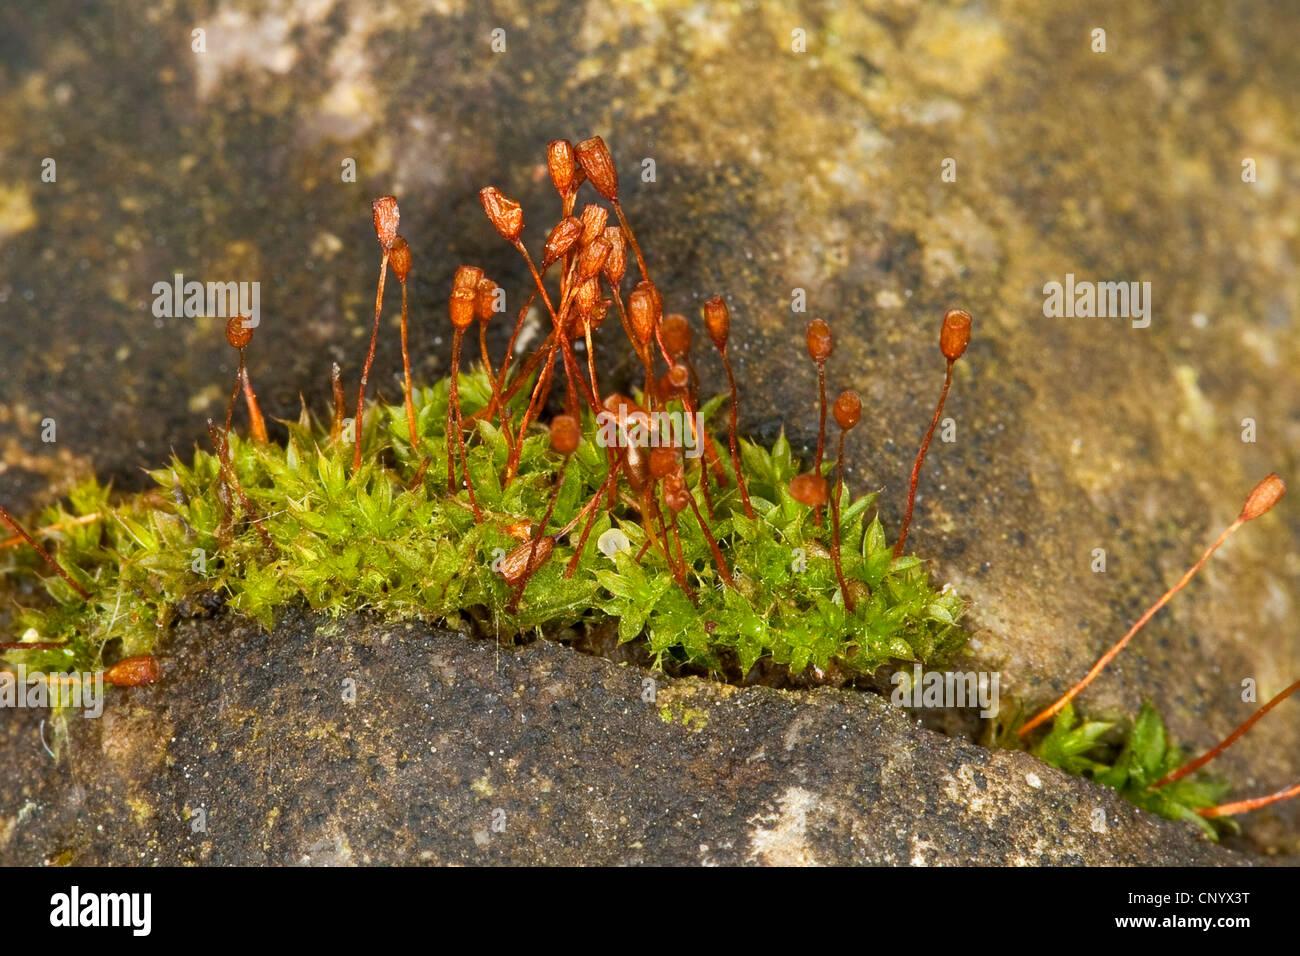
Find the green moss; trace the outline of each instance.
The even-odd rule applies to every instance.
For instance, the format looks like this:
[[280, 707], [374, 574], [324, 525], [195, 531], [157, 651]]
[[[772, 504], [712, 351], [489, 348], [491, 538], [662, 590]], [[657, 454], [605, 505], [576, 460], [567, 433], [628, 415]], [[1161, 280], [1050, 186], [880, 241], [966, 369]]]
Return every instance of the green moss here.
[[662, 722], [670, 724], [678, 724], [692, 731], [698, 732], [708, 726], [708, 716], [706, 712], [697, 708], [681, 706], [673, 708], [666, 705], [660, 708], [659, 715]]
[[[634, 500], [601, 510], [573, 577], [564, 575], [578, 534], [561, 539], [512, 612], [512, 587], [493, 567], [519, 543], [518, 528], [539, 523], [563, 468], [563, 483], [549, 528], [564, 526], [601, 485], [609, 467], [590, 417], [580, 449], [564, 464], [540, 429], [525, 440], [518, 477], [502, 487], [508, 444], [495, 426], [481, 422], [467, 456], [484, 521], [476, 521], [465, 492], [446, 493], [446, 415], [449, 386], [446, 380], [415, 394], [422, 447], [411, 449], [403, 407], [375, 404], [365, 417], [364, 467], [351, 474], [351, 446], [331, 441], [328, 430], [305, 414], [291, 424], [286, 445], [261, 445], [232, 436], [231, 455], [238, 478], [273, 545], [269, 549], [247, 515], [227, 521], [217, 457], [205, 449], [153, 472], [155, 492], [115, 499], [108, 488], [90, 480], [41, 516], [41, 525], [57, 525], [58, 558], [95, 596], [84, 603], [29, 552], [7, 551], [0, 575], [41, 580], [50, 600], [20, 612], [19, 630], [32, 640], [67, 642], [57, 650], [9, 651], [8, 661], [47, 671], [94, 670], [118, 657], [155, 652], [179, 613], [220, 601], [269, 629], [285, 606], [297, 601], [334, 616], [365, 609], [391, 617], [470, 623], [501, 636], [616, 620], [621, 641], [644, 640], [658, 664], [674, 663], [739, 680], [760, 660], [799, 674], [812, 667], [829, 677], [863, 675], [894, 659], [935, 663], [962, 645], [962, 602], [950, 589], [936, 590], [918, 557], [893, 558], [871, 496], [841, 498], [844, 572], [849, 580], [866, 584], [851, 614], [843, 604], [830, 558], [828, 521], [815, 525], [812, 511], [789, 496], [788, 484], [799, 468], [783, 435], [770, 450], [745, 442], [742, 455], [757, 517], [745, 518], [733, 483], [714, 492], [714, 530], [736, 579], [734, 589], [721, 582], [707, 542], [687, 510], [677, 522], [694, 597], [677, 586], [661, 553], [649, 547]], [[491, 393], [487, 376], [475, 371], [460, 378], [465, 416], [485, 406]], [[600, 534], [613, 526], [622, 530], [632, 547], [608, 557], [596, 547]], [[696, 468], [687, 469], [692, 490], [704, 510]], [[424, 456], [432, 461], [422, 482], [410, 487]]]
[[1078, 720], [1071, 704], [1055, 716], [1051, 730], [1031, 750], [1038, 758], [1069, 773], [1087, 777], [1112, 788], [1135, 805], [1166, 818], [1194, 823], [1209, 837], [1217, 840], [1220, 829], [1237, 830], [1237, 824], [1229, 818], [1205, 818], [1196, 811], [1222, 802], [1230, 788], [1226, 781], [1199, 773], [1156, 788], [1155, 782], [1183, 765], [1187, 756], [1169, 741], [1163, 718], [1151, 704], [1144, 703], [1138, 715], [1121, 735], [1112, 722]]

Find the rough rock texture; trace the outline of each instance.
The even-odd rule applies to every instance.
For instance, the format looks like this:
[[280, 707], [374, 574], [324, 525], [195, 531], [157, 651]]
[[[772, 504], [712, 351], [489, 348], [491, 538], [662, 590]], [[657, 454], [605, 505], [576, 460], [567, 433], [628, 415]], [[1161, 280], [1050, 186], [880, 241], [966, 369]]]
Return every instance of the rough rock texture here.
[[[1206, 842], [1191, 828], [1149, 817], [1106, 790], [1057, 773], [1024, 754], [986, 750], [920, 729], [901, 711], [872, 694], [739, 689], [691, 679], [649, 682], [648, 672], [580, 654], [547, 641], [512, 650], [449, 632], [294, 618], [270, 636], [221, 622], [186, 629], [161, 684], [117, 698], [100, 720], [70, 719], [66, 763], [56, 770], [43, 750], [34, 714], [0, 723], [9, 760], [0, 787], [0, 864], [447, 864], [1227, 864], [1248, 859]], [[201, 809], [207, 832], [193, 832]]]
[[[989, 2], [493, 3], [339, 0], [146, 2], [94, 13], [68, 1], [0, 10], [0, 498], [23, 505], [40, 499], [70, 473], [94, 468], [130, 487], [172, 447], [187, 448], [218, 409], [233, 366], [216, 319], [154, 318], [152, 286], [179, 271], [189, 278], [262, 281], [263, 323], [249, 361], [268, 413], [294, 415], [300, 393], [323, 409], [331, 360], [356, 382], [376, 266], [368, 198], [395, 191], [416, 256], [413, 296], [418, 374], [445, 370], [442, 299], [456, 263], [477, 262], [514, 291], [525, 273], [482, 219], [473, 190], [492, 181], [525, 202], [533, 247], [555, 204], [538, 164], [548, 138], [602, 132], [617, 151], [629, 208], [670, 308], [692, 313], [703, 296], [725, 292], [737, 319], [735, 352], [750, 432], [769, 437], [784, 423], [805, 444], [811, 439], [813, 374], [793, 343], [811, 313], [831, 318], [839, 335], [830, 380], [862, 390], [869, 412], [849, 445], [857, 480], [882, 489], [885, 521], [897, 528], [908, 466], [942, 374], [933, 340], [941, 309], [959, 303], [976, 314], [975, 340], [959, 367], [950, 407], [958, 439], [933, 449], [911, 541], [972, 600], [973, 655], [980, 667], [1001, 669], [1004, 693], [1041, 703], [1073, 681], [1232, 517], [1251, 483], [1273, 468], [1300, 482], [1299, 197], [1294, 3]], [[1262, 700], [1300, 674], [1294, 623], [1300, 586], [1300, 510], [1294, 495], [1274, 515], [1243, 531], [1084, 698], [1095, 714], [1132, 714], [1144, 696], [1158, 703], [1189, 748], [1206, 747], [1246, 716], [1240, 682], [1255, 679]], [[1221, 761], [1241, 793], [1267, 793], [1300, 778], [1300, 721], [1292, 701]], [[1069, 272], [1082, 279], [1151, 282], [1152, 321], [1044, 318], [1042, 287]], [[1260, 850], [1300, 853], [1300, 801], [1251, 816], [1247, 833]], [[396, 318], [390, 314], [373, 381], [395, 396]], [[58, 443], [39, 441], [45, 416], [58, 421]], [[45, 157], [57, 159], [58, 183], [39, 180]], [[808, 315], [790, 312], [796, 288], [807, 293]], [[1096, 548], [1107, 551], [1107, 573], [1091, 572]], [[1244, 418], [1256, 421], [1257, 442], [1241, 441]], [[192, 29], [206, 29], [206, 51], [193, 52]], [[345, 160], [357, 161], [357, 182], [340, 180]], [[1106, 53], [1093, 52], [1094, 29], [1106, 30]], [[944, 159], [955, 160], [956, 181], [941, 179]], [[1248, 158], [1258, 181], [1241, 181]]]

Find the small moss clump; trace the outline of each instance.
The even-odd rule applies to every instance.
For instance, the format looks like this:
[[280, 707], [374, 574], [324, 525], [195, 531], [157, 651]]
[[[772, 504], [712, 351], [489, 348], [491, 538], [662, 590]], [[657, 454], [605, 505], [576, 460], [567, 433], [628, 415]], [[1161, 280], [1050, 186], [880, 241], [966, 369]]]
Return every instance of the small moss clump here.
[[1162, 779], [1184, 765], [1187, 756], [1169, 740], [1163, 717], [1150, 703], [1144, 702], [1138, 715], [1121, 734], [1115, 722], [1080, 720], [1068, 704], [1055, 717], [1050, 731], [1031, 748], [1039, 759], [1072, 774], [1087, 777], [1118, 791], [1127, 800], [1144, 809], [1168, 819], [1195, 823], [1211, 840], [1217, 840], [1220, 830], [1238, 832], [1239, 825], [1229, 817], [1207, 817], [1197, 812], [1218, 805], [1232, 788], [1226, 780], [1203, 773], [1161, 784]]

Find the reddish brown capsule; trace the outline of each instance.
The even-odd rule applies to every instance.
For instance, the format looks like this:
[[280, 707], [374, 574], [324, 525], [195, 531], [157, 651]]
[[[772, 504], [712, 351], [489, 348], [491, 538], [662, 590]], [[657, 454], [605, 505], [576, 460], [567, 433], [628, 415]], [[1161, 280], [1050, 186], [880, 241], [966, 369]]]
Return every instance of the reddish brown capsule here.
[[846, 431], [852, 429], [860, 421], [862, 408], [861, 401], [857, 393], [851, 390], [845, 390], [840, 393], [833, 406], [833, 413], [836, 421], [840, 428]]
[[134, 687], [154, 683], [161, 674], [157, 659], [149, 655], [142, 655], [123, 659], [105, 670], [103, 674], [104, 681], [112, 686], [123, 687]]
[[595, 136], [579, 143], [575, 148], [576, 155], [579, 165], [596, 190], [607, 199], [617, 202], [618, 194], [618, 182], [616, 169], [609, 149], [601, 137]]
[[529, 567], [530, 559], [534, 572], [548, 560], [554, 549], [554, 538], [544, 535], [535, 542], [529, 540], [516, 547], [501, 559], [498, 569], [508, 584], [516, 585], [522, 580]]
[[611, 249], [604, 266], [604, 274], [611, 286], [617, 288], [626, 273], [627, 259], [625, 242], [621, 229], [611, 225], [605, 229], [604, 237], [610, 244]]
[[1239, 520], [1248, 521], [1259, 517], [1271, 510], [1286, 493], [1286, 484], [1276, 473], [1272, 473], [1259, 482], [1249, 495], [1239, 515]]
[[484, 279], [482, 270], [477, 267], [463, 265], [458, 268], [453, 279], [453, 288], [449, 300], [449, 316], [453, 327], [462, 331], [472, 324], [475, 318], [479, 283]]
[[567, 456], [573, 453], [578, 447], [582, 438], [580, 426], [574, 417], [567, 415], [558, 415], [551, 421], [550, 432], [550, 444], [552, 449], [563, 456]]
[[714, 296], [704, 302], [703, 311], [707, 331], [714, 345], [720, 352], [726, 349], [729, 332], [729, 311], [725, 301], [722, 296]]
[[467, 289], [476, 293], [479, 283], [484, 277], [482, 269], [476, 266], [462, 265], [457, 268], [453, 278], [453, 289], [463, 290]]
[[378, 241], [384, 250], [390, 249], [397, 236], [400, 215], [396, 198], [390, 195], [381, 197], [372, 202], [373, 221]]
[[398, 235], [394, 240], [389, 252], [389, 261], [399, 282], [405, 284], [412, 268], [412, 257], [409, 245], [404, 238]]
[[972, 317], [968, 312], [958, 309], [952, 309], [945, 314], [940, 335], [940, 345], [942, 353], [949, 362], [954, 362], [964, 354], [969, 343], [971, 333]]
[[679, 470], [663, 478], [663, 483], [665, 500], [671, 510], [675, 513], [679, 513], [688, 507], [690, 503], [690, 493], [685, 484], [684, 474]]
[[479, 195], [484, 211], [494, 227], [503, 238], [512, 243], [518, 241], [524, 227], [524, 220], [522, 208], [520, 204], [506, 197], [495, 187], [488, 186], [481, 189]]
[[649, 480], [647, 456], [637, 446], [633, 445], [627, 449], [626, 456], [623, 466], [623, 470], [633, 491], [639, 493], [645, 488]]
[[687, 396], [690, 379], [690, 374], [686, 366], [679, 364], [673, 364], [659, 379], [657, 384], [659, 397], [664, 401]]
[[476, 301], [477, 297], [474, 291], [465, 289], [454, 289], [449, 299], [449, 318], [454, 328], [462, 331], [468, 328], [474, 322], [476, 311]]
[[662, 318], [663, 312], [663, 301], [660, 292], [652, 282], [642, 279], [634, 288], [633, 295], [641, 293], [647, 304], [649, 311], [649, 316], [652, 326], [657, 328]]
[[821, 364], [827, 361], [832, 353], [833, 344], [830, 326], [823, 320], [819, 318], [811, 321], [808, 326], [806, 333], [806, 345], [808, 353], [814, 362]]
[[576, 160], [573, 146], [568, 140], [559, 139], [549, 142], [547, 149], [547, 164], [551, 179], [558, 193], [563, 197], [578, 185]]
[[796, 476], [791, 480], [789, 488], [791, 496], [800, 503], [812, 508], [821, 508], [829, 501], [828, 485], [826, 480], [823, 476], [808, 472]]
[[594, 275], [580, 283], [577, 287], [574, 296], [578, 317], [583, 318], [595, 328], [604, 317], [604, 311], [607, 305], [600, 293], [599, 281]]
[[690, 349], [693, 338], [691, 326], [685, 316], [678, 314], [670, 314], [663, 319], [660, 334], [664, 347], [672, 358], [678, 358], [686, 354]]
[[685, 365], [677, 363], [669, 368], [665, 376], [667, 382], [672, 389], [678, 392], [684, 391], [690, 383], [690, 376], [689, 371]]
[[628, 297], [627, 304], [628, 319], [634, 334], [637, 338], [637, 344], [644, 347], [652, 341], [656, 319], [655, 296], [653, 290], [647, 283], [641, 282], [636, 286]]
[[225, 334], [228, 344], [236, 350], [242, 350], [248, 346], [253, 336], [253, 330], [251, 326], [244, 324], [250, 320], [246, 317], [236, 316], [228, 319], [225, 329]]
[[622, 415], [628, 419], [635, 414], [645, 415], [645, 411], [630, 398], [620, 393], [612, 392], [605, 397], [603, 403], [604, 409], [615, 416]]
[[546, 240], [543, 252], [543, 265], [544, 269], [567, 254], [580, 239], [583, 232], [583, 227], [581, 222], [578, 218], [570, 216], [563, 219], [554, 226]]
[[583, 225], [583, 233], [580, 241], [585, 245], [590, 243], [603, 233], [607, 227], [608, 215], [608, 210], [597, 204], [589, 204], [584, 207], [580, 218]]
[[657, 328], [661, 321], [664, 311], [664, 307], [662, 295], [656, 285], [652, 282], [648, 280], [643, 280], [637, 285], [646, 287], [651, 294], [654, 307], [654, 321]]
[[491, 320], [495, 310], [498, 286], [493, 280], [485, 277], [478, 282], [476, 289], [475, 312], [478, 320], [485, 323]]
[[583, 247], [578, 258], [577, 275], [578, 281], [583, 282], [599, 275], [611, 250], [609, 242], [600, 235]]
[[655, 447], [650, 450], [649, 457], [649, 470], [652, 477], [657, 480], [661, 479], [680, 470], [680, 459], [676, 449], [669, 447]]

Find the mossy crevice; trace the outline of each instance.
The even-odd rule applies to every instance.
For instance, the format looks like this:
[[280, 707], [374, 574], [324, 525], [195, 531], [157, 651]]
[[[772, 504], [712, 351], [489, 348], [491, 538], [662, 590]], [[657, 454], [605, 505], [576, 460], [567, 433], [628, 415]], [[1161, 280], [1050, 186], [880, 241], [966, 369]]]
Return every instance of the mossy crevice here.
[[[1188, 755], [1169, 737], [1164, 718], [1152, 703], [1144, 701], [1136, 717], [1103, 720], [1081, 717], [1069, 703], [1053, 718], [1047, 733], [1036, 738], [1026, 749], [1040, 760], [1067, 773], [1083, 777], [1115, 790], [1132, 804], [1167, 819], [1194, 824], [1210, 839], [1216, 841], [1223, 833], [1239, 833], [1241, 827], [1230, 817], [1205, 817], [1199, 811], [1220, 804], [1231, 790], [1231, 783], [1219, 776], [1203, 772], [1166, 783], [1163, 778], [1184, 765]], [[1016, 731], [1024, 722], [1023, 710], [1012, 706], [997, 720], [990, 722], [985, 742], [991, 746], [1017, 749], [1025, 746]]]
[[[603, 484], [609, 464], [591, 416], [584, 421], [584, 441], [566, 463], [539, 429], [524, 440], [517, 478], [502, 486], [508, 444], [495, 425], [481, 420], [467, 459], [484, 520], [476, 520], [465, 493], [446, 492], [447, 380], [415, 392], [420, 448], [411, 447], [403, 405], [373, 404], [365, 418], [363, 468], [351, 473], [352, 448], [304, 410], [283, 444], [229, 438], [232, 467], [257, 517], [234, 520], [217, 454], [204, 449], [152, 472], [157, 490], [123, 497], [90, 479], [38, 518], [62, 563], [94, 596], [85, 602], [26, 550], [9, 550], [0, 571], [6, 578], [40, 580], [49, 598], [17, 612], [15, 623], [21, 639], [59, 647], [7, 652], [8, 662], [47, 672], [96, 670], [121, 657], [157, 652], [176, 617], [227, 606], [270, 629], [279, 611], [296, 600], [334, 616], [367, 609], [388, 617], [467, 623], [502, 637], [616, 623], [620, 642], [642, 640], [656, 664], [704, 670], [725, 680], [743, 681], [759, 662], [832, 684], [869, 674], [892, 659], [938, 664], [963, 646], [962, 601], [950, 588], [935, 588], [921, 558], [892, 556], [871, 495], [840, 497], [844, 573], [857, 594], [853, 611], [846, 610], [831, 560], [829, 523], [789, 496], [789, 482], [800, 470], [783, 435], [770, 449], [742, 441], [742, 463], [757, 516], [745, 517], [734, 484], [714, 490], [712, 527], [736, 579], [734, 588], [723, 585], [699, 527], [684, 520], [677, 526], [693, 595], [678, 587], [660, 551], [648, 546], [636, 500], [621, 498], [602, 508], [572, 577], [565, 575], [578, 535], [562, 538], [512, 610], [512, 588], [497, 568], [541, 520], [563, 473], [550, 525], [553, 530], [571, 520]], [[459, 392], [467, 418], [490, 403], [491, 380], [477, 369], [460, 377]], [[628, 549], [607, 555], [597, 546], [603, 531], [621, 529]], [[696, 469], [689, 485], [703, 509]], [[721, 403], [703, 408], [707, 421]]]

